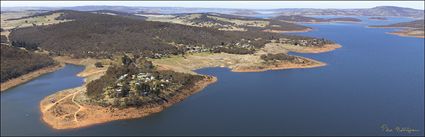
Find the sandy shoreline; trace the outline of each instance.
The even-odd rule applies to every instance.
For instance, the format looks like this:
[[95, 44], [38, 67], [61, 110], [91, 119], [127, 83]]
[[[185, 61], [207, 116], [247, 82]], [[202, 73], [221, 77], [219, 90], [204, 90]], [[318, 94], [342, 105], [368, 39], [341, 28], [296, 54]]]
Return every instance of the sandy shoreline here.
[[33, 79], [48, 73], [53, 72], [62, 68], [64, 65], [63, 63], [59, 63], [59, 64], [52, 66], [45, 67], [31, 72], [18, 77], [7, 81], [2, 83], [1, 84], [1, 92], [6, 91], [6, 90], [19, 85], [27, 82]]

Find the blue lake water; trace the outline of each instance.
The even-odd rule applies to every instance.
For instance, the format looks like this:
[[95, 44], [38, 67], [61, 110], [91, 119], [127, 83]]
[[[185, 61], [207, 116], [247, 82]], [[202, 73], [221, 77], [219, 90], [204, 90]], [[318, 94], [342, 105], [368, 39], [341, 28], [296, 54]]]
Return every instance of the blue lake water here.
[[[377, 29], [365, 28], [371, 24], [384, 24], [412, 20], [405, 18], [392, 18], [388, 21], [371, 21], [364, 17], [358, 17], [365, 21], [361, 23], [352, 24], [344, 23], [320, 24], [305, 24], [314, 28], [314, 31], [296, 34], [301, 35], [327, 38], [340, 44], [344, 47], [331, 52], [319, 54], [297, 54], [325, 62], [327, 66], [318, 68], [282, 70], [253, 73], [235, 73], [223, 68], [209, 68], [197, 70], [199, 73], [217, 76], [219, 80], [202, 91], [171, 107], [160, 113], [152, 115], [142, 119], [116, 121], [84, 128], [61, 131], [50, 129], [40, 119], [38, 105], [41, 99], [55, 91], [80, 85], [84, 81], [74, 75], [84, 68], [70, 65], [56, 72], [48, 74], [5, 92], [1, 93], [1, 135], [420, 135], [424, 136], [424, 39], [419, 38], [401, 37], [385, 33], [396, 29]], [[385, 123], [389, 128], [402, 127], [409, 127], [420, 131], [411, 133], [399, 132], [384, 132], [381, 127]]]

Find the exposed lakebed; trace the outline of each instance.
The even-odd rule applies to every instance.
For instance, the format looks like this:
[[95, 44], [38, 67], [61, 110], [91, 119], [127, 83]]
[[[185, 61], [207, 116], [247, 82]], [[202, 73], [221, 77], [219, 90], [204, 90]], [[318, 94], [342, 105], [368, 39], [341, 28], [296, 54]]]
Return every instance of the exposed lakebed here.
[[[365, 28], [369, 25], [387, 24], [409, 20], [402, 18], [391, 18], [387, 21], [371, 21], [364, 17], [364, 22], [355, 24], [343, 23], [319, 24], [307, 24], [315, 29], [310, 32], [296, 34], [319, 37], [324, 37], [344, 46], [334, 51], [320, 54], [303, 54], [303, 56], [315, 59], [327, 63], [325, 67], [306, 69], [297, 69], [247, 73], [236, 73], [224, 68], [213, 68], [199, 69], [198, 73], [212, 75], [218, 77], [218, 82], [209, 86], [202, 91], [159, 113], [141, 119], [123, 120], [78, 129], [64, 130], [54, 130], [45, 125], [40, 118], [39, 101], [45, 97], [59, 90], [78, 86], [83, 83], [83, 79], [75, 75], [84, 68], [73, 65], [67, 65], [63, 69], [42, 76], [29, 82], [1, 93], [1, 135], [8, 135], [314, 135], [423, 135], [424, 112], [424, 39], [419, 38], [401, 37], [395, 35], [385, 34], [397, 29], [379, 29]], [[385, 123], [389, 128], [402, 127], [409, 127], [420, 131], [411, 133], [401, 132], [384, 132], [381, 127]]]

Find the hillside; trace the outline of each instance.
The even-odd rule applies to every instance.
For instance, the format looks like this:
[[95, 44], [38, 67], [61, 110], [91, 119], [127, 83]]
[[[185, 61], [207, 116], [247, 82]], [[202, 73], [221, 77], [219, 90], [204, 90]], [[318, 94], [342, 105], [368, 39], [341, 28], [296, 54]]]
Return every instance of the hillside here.
[[1, 44], [1, 77], [0, 82], [2, 83], [8, 80], [19, 77], [20, 76], [28, 73], [45, 67], [54, 65], [55, 63], [51, 58], [45, 55], [40, 55], [16, 48]]
[[163, 15], [151, 15], [139, 14], [142, 16], [148, 16], [148, 20], [153, 21], [166, 22], [185, 25], [200, 27], [208, 27], [215, 28], [221, 30], [236, 31], [259, 30], [271, 30], [284, 32], [287, 31], [305, 31], [311, 29], [311, 28], [297, 24], [284, 22], [276, 20], [262, 19], [250, 17], [241, 16], [224, 14], [214, 13], [196, 13], [192, 14], [182, 14], [165, 16]]
[[222, 52], [241, 54], [253, 53], [253, 50], [260, 48], [272, 40], [278, 40], [282, 38], [293, 40], [288, 42], [296, 42], [311, 46], [319, 46], [332, 42], [321, 39], [317, 39], [306, 37], [279, 34], [255, 31], [222, 31], [212, 28], [190, 26], [177, 24], [146, 21], [119, 16], [103, 14], [96, 14], [87, 12], [69, 11], [57, 11], [62, 14], [55, 19], [64, 20], [74, 20], [72, 21], [46, 26], [40, 26], [17, 29], [10, 33], [10, 40], [13, 46], [22, 47], [29, 49], [36, 49], [39, 47], [50, 52], [53, 55], [72, 55], [76, 57], [109, 57], [116, 53], [128, 52], [149, 57], [159, 57], [182, 53], [191, 50], [199, 51]]

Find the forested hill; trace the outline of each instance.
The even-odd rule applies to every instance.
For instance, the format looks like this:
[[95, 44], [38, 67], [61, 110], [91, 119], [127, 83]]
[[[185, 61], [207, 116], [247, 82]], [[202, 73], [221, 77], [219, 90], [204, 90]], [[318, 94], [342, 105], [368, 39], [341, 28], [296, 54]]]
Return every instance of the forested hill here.
[[0, 81], [1, 83], [13, 78], [15, 78], [41, 68], [49, 66], [56, 64], [55, 63], [51, 58], [45, 55], [41, 55], [30, 52], [13, 47], [11, 47], [7, 45], [1, 44], [1, 77]]
[[197, 27], [168, 23], [145, 21], [121, 16], [104, 14], [97, 14], [88, 12], [72, 11], [56, 11], [63, 13], [56, 19], [65, 20], [73, 20], [53, 25], [29, 27], [13, 30], [10, 34], [10, 40], [13, 46], [19, 47], [23, 47], [30, 50], [40, 48], [48, 51], [53, 55], [72, 55], [76, 57], [107, 57], [116, 53], [129, 52], [146, 56], [159, 55], [179, 54], [189, 47], [198, 47], [206, 51], [210, 51], [214, 50], [218, 47], [238, 47], [236, 48], [229, 48], [234, 51], [223, 50], [234, 53], [251, 53], [250, 50], [262, 47], [266, 43], [273, 39], [285, 38], [296, 40], [307, 40], [325, 41], [321, 39], [315, 39], [307, 37], [284, 35], [275, 33], [271, 33], [256, 31], [237, 32], [233, 31], [221, 31], [216, 29], [203, 27]]

